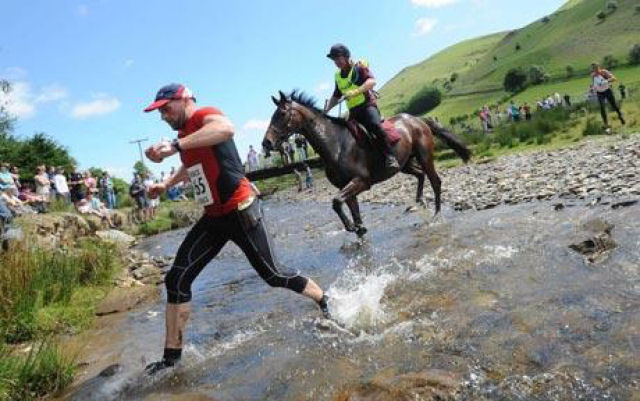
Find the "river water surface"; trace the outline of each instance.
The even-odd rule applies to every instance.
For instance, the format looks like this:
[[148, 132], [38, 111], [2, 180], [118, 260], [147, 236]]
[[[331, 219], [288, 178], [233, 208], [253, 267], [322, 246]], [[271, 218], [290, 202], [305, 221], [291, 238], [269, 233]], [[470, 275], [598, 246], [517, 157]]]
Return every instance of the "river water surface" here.
[[[640, 204], [613, 209], [611, 205], [554, 207], [552, 202], [530, 203], [475, 212], [445, 212], [435, 221], [426, 211], [406, 212], [405, 207], [364, 204], [363, 211], [369, 233], [363, 242], [344, 232], [328, 203], [264, 203], [264, 208], [280, 261], [313, 277], [331, 296], [330, 307], [338, 324], [324, 321], [314, 303], [292, 292], [268, 287], [247, 263], [239, 249], [230, 243], [194, 282], [193, 314], [187, 330], [183, 364], [172, 372], [149, 380], [141, 372], [145, 364], [161, 357], [164, 333], [164, 300], [129, 315], [108, 333], [115, 361], [122, 366], [115, 374], [92, 379], [77, 388], [68, 398], [74, 400], [458, 400], [640, 400]], [[608, 226], [617, 247], [591, 262], [568, 246], [591, 238]], [[181, 230], [146, 239], [139, 247], [153, 255], [174, 255], [186, 231]]]

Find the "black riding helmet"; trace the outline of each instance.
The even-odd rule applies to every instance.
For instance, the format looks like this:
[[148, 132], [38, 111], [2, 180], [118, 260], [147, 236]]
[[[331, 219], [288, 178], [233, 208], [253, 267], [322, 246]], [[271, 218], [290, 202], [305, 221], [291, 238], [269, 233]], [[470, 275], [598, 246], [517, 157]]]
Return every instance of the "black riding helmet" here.
[[333, 59], [336, 57], [340, 56], [344, 56], [348, 58], [350, 57], [350, 52], [348, 48], [344, 45], [340, 43], [338, 43], [333, 45], [330, 49], [329, 53], [327, 55], [328, 58]]

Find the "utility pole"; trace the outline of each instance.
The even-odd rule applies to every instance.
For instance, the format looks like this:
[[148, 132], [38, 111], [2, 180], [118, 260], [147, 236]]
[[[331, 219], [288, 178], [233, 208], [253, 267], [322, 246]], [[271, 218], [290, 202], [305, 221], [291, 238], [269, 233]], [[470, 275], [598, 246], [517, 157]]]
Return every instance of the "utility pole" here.
[[139, 139], [133, 140], [128, 143], [133, 144], [137, 143], [139, 148], [140, 156], [140, 160], [144, 165], [143, 153], [141, 143], [144, 142], [148, 141], [148, 138], [143, 138]]

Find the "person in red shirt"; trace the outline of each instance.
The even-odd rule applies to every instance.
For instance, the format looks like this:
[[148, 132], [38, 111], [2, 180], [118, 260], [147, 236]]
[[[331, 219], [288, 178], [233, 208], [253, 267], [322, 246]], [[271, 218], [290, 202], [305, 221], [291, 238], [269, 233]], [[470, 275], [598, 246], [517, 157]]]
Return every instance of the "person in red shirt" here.
[[183, 342], [183, 331], [190, 314], [191, 285], [200, 272], [220, 251], [229, 240], [237, 244], [257, 272], [270, 286], [287, 288], [311, 298], [317, 302], [325, 317], [329, 317], [328, 298], [314, 281], [280, 265], [276, 261], [265, 225], [260, 204], [251, 184], [244, 174], [244, 169], [233, 140], [234, 128], [231, 122], [220, 110], [210, 107], [197, 108], [192, 92], [185, 85], [171, 84], [159, 89], [153, 103], [146, 108], [145, 112], [159, 110], [162, 119], [178, 132], [178, 137], [171, 142], [163, 141], [148, 148], [145, 153], [152, 162], [159, 162], [179, 152], [182, 164], [175, 174], [163, 181], [150, 187], [150, 196], [155, 196], [182, 181], [189, 181], [193, 187], [196, 201], [204, 207], [204, 214], [186, 236], [165, 279], [167, 294], [166, 323], [166, 337], [163, 359], [147, 366], [146, 371], [150, 374], [174, 365], [180, 360]]

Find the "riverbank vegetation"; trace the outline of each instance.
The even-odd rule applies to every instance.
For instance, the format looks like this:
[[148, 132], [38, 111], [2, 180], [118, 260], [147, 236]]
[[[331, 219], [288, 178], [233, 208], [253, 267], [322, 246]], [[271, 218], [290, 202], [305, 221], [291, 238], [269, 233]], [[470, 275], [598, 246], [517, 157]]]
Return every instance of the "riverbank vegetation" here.
[[73, 356], [63, 354], [57, 343], [58, 335], [72, 334], [89, 327], [93, 319], [95, 307], [111, 287], [113, 277], [121, 268], [120, 250], [114, 245], [93, 239], [79, 240], [72, 248], [46, 249], [29, 246], [28, 242], [14, 243], [9, 251], [0, 253], [0, 341], [0, 400], [34, 400], [63, 388], [72, 381], [75, 370]]

